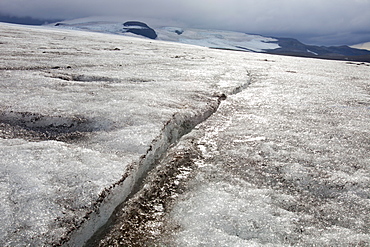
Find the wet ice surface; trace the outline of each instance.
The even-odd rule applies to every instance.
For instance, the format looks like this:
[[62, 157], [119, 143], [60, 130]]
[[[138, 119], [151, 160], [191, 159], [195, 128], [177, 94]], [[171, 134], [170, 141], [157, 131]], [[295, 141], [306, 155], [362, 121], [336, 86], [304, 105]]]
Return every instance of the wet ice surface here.
[[287, 246], [292, 245], [315, 246], [365, 246], [369, 244], [369, 96], [370, 66], [362, 64], [211, 50], [199, 47], [150, 41], [103, 34], [28, 28], [2, 24], [0, 32], [0, 146], [1, 158], [0, 165], [1, 221], [0, 242], [2, 246], [51, 245], [69, 236], [83, 221], [95, 223], [94, 213], [98, 207], [101, 215], [109, 215], [110, 210], [101, 206], [117, 203], [115, 195], [122, 193], [121, 199], [130, 193], [137, 168], [141, 160], [153, 161], [158, 153], [166, 151], [166, 143], [178, 136], [176, 129], [189, 127], [214, 110], [222, 93], [229, 95], [215, 114], [189, 134], [171, 150], [149, 177], [142, 191], [118, 212], [118, 222], [100, 243], [103, 247], [109, 243], [136, 245], [145, 243], [174, 246]]

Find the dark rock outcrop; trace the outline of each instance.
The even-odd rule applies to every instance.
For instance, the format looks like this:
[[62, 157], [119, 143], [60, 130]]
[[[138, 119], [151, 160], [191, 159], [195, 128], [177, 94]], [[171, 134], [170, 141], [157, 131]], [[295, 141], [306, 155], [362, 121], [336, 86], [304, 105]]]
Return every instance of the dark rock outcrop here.
[[179, 35], [180, 35], [185, 31], [181, 30], [175, 30], [175, 33]]
[[125, 32], [129, 32], [138, 35], [146, 37], [151, 39], [155, 39], [157, 38], [157, 34], [154, 29], [151, 28], [146, 24], [142, 22], [136, 21], [128, 21], [123, 24], [124, 26], [123, 31]]

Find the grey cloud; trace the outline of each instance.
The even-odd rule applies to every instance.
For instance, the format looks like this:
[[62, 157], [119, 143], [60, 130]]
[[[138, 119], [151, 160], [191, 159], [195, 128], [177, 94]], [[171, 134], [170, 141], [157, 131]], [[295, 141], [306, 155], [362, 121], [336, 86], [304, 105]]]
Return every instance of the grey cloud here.
[[[62, 1], [48, 0], [32, 0], [28, 1], [18, 0], [1, 0], [0, 9], [2, 13], [20, 16], [29, 16], [39, 18], [56, 18], [67, 19], [98, 15], [113, 15], [139, 19], [144, 17], [149, 18], [159, 18], [177, 21], [181, 22], [188, 26], [207, 28], [223, 29], [268, 35], [298, 37], [308, 37], [307, 40], [313, 41], [325, 36], [333, 38], [322, 39], [330, 43], [346, 42], [346, 37], [338, 34], [349, 33], [348, 37], [357, 36], [356, 41], [368, 41], [370, 22], [370, 0], [274, 0], [176, 0], [159, 0], [155, 1], [149, 0], [124, 1], [120, 0], [66, 0]], [[338, 41], [333, 37], [338, 36]]]

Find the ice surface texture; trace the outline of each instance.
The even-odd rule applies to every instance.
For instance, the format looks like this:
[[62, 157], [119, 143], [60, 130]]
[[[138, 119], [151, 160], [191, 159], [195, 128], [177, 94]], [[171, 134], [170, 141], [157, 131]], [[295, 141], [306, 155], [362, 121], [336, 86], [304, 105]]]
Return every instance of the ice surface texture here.
[[[213, 116], [199, 126], [199, 134], [193, 133], [194, 140], [200, 152], [200, 158], [194, 159], [195, 178], [190, 181], [188, 191], [181, 196], [169, 214], [172, 223], [176, 221], [178, 230], [172, 235], [177, 246], [365, 246], [370, 245], [369, 206], [370, 124], [369, 120], [370, 106], [369, 90], [370, 70], [366, 65], [295, 58], [273, 57], [263, 69], [259, 69], [261, 79], [254, 82], [244, 91], [227, 99]], [[252, 71], [260, 62], [253, 60], [248, 63]]]
[[203, 48], [160, 42], [152, 43], [146, 40], [104, 34], [0, 24], [0, 150], [1, 154], [0, 167], [1, 219], [0, 246], [38, 246], [58, 244], [73, 237], [72, 244], [79, 245], [102, 224], [106, 221], [115, 207], [131, 192], [134, 185], [166, 148], [190, 128], [212, 112], [219, 101], [219, 96], [244, 85], [249, 79], [245, 66], [238, 65], [240, 57]]
[[[1, 24], [0, 29], [0, 164], [1, 221], [0, 246], [50, 246], [71, 239], [67, 244], [80, 246], [111, 214], [116, 205], [123, 201], [150, 167], [166, 152], [164, 159], [146, 180], [147, 184], [123, 209], [123, 217], [145, 215], [144, 208], [149, 209], [149, 214], [131, 230], [132, 242], [140, 235], [143, 241], [174, 246], [342, 246], [369, 246], [369, 89], [370, 73], [367, 64], [285, 57], [261, 54], [221, 51], [191, 46], [102, 34]], [[216, 113], [190, 133], [176, 145], [177, 139], [215, 111], [224, 93], [227, 97]], [[120, 242], [123, 235], [119, 230], [122, 224], [103, 241]], [[253, 83], [247, 87], [251, 78]]]
[[118, 244], [125, 246], [136, 245], [179, 246], [368, 246], [370, 242], [369, 208], [370, 122], [370, 101], [369, 92], [370, 72], [368, 64], [251, 54], [245, 54], [241, 61], [251, 75], [252, 83], [244, 89], [235, 90], [238, 94], [228, 96], [221, 104], [216, 113], [199, 125], [168, 152], [166, 157], [148, 179], [145, 186], [117, 215], [116, 225], [96, 245], [103, 246]]

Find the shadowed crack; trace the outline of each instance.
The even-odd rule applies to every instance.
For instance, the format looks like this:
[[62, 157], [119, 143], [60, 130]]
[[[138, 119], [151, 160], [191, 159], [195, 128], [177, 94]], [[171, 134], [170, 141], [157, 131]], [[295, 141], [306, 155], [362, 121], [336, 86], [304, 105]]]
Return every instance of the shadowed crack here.
[[63, 74], [59, 73], [61, 74], [51, 74], [50, 77], [64, 80], [69, 81], [88, 82], [114, 82], [118, 80], [113, 78], [101, 76], [82, 75], [74, 74]]
[[26, 112], [2, 111], [4, 112], [0, 112], [0, 138], [8, 139], [19, 138], [31, 141], [35, 141], [54, 140], [66, 142], [74, 142], [86, 138], [89, 133], [100, 130], [94, 127], [93, 121], [79, 116], [68, 117], [58, 116], [49, 116], [36, 113]]
[[72, 67], [68, 65], [69, 66], [31, 66], [13, 67], [0, 67], [0, 71], [32, 71], [34, 70], [39, 71], [43, 70], [60, 69], [71, 69]]
[[107, 82], [118, 83], [123, 81], [127, 81], [133, 83], [151, 82], [155, 80], [143, 78], [133, 78], [135, 77], [125, 79], [121, 79], [108, 77], [100, 76], [89, 75], [79, 74], [57, 73], [53, 73], [45, 76], [49, 77], [59, 79], [67, 81], [84, 82]]

